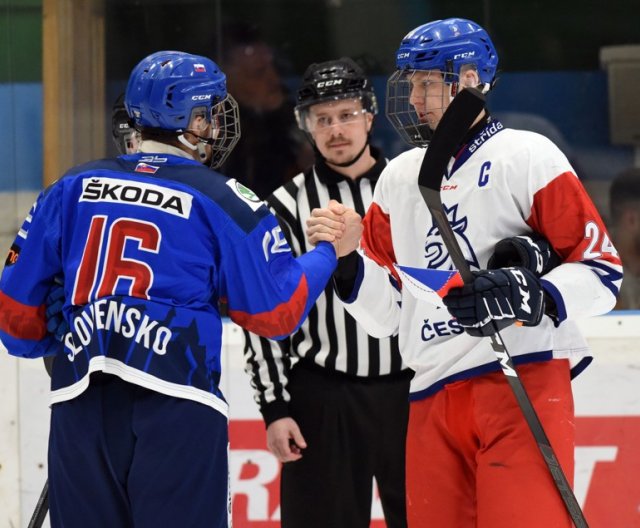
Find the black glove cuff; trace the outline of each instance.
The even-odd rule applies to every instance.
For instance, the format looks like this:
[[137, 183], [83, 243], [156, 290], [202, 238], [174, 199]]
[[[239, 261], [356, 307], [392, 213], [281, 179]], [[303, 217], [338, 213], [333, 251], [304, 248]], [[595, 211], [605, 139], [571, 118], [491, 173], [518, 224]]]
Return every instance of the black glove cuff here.
[[544, 306], [545, 304], [544, 313], [550, 317], [557, 323], [559, 317], [556, 303], [552, 295], [550, 295], [545, 289], [544, 294]]
[[347, 255], [338, 259], [338, 264], [333, 274], [334, 286], [340, 298], [345, 299], [349, 298], [354, 289], [356, 278], [358, 273], [360, 256], [356, 250]]

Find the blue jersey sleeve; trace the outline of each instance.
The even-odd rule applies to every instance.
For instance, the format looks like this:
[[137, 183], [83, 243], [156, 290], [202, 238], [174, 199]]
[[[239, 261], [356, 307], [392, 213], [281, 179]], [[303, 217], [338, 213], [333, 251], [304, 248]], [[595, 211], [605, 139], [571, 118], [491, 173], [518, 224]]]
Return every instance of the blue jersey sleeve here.
[[22, 225], [10, 250], [0, 281], [0, 338], [10, 354], [22, 357], [38, 357], [55, 353], [59, 346], [52, 335], [47, 333], [44, 302], [56, 276], [60, 276], [62, 270], [60, 255], [60, 186], [55, 184], [39, 196]]
[[277, 221], [264, 205], [254, 209], [253, 218], [260, 218], [255, 225], [248, 224], [244, 216], [253, 205], [248, 202], [246, 210], [240, 209], [233, 212], [232, 217], [221, 240], [223, 247], [221, 265], [221, 293], [227, 300], [231, 319], [247, 330], [268, 338], [281, 339], [296, 331], [305, 319], [310, 309], [324, 289], [334, 270], [337, 263], [335, 251], [330, 243], [321, 243], [313, 250], [298, 258], [294, 257]]

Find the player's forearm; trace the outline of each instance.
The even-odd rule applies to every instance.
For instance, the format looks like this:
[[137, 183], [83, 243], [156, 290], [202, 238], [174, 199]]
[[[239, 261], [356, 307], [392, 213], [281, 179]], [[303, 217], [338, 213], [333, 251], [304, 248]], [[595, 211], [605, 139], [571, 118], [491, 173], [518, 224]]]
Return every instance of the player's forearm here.
[[543, 277], [542, 284], [546, 292], [552, 296], [555, 303], [559, 321], [601, 315], [613, 309], [622, 279], [622, 273], [611, 269], [604, 269], [604, 266], [594, 268], [591, 263], [574, 262], [562, 264]]
[[397, 333], [400, 320], [400, 292], [393, 286], [387, 271], [366, 257], [359, 256], [358, 263], [358, 271], [351, 293], [348, 297], [341, 297], [338, 290], [338, 295], [342, 300], [346, 310], [361, 324], [367, 333], [373, 337], [380, 338], [391, 336]]
[[316, 248], [294, 260], [290, 254], [283, 253], [278, 259], [271, 262], [268, 273], [262, 273], [262, 288], [265, 293], [261, 296], [253, 295], [249, 285], [243, 283], [239, 289], [228, 295], [229, 315], [233, 321], [249, 331], [267, 338], [280, 340], [294, 333], [304, 321], [319, 296], [323, 291], [335, 268], [337, 261], [334, 247], [329, 243], [320, 243]]

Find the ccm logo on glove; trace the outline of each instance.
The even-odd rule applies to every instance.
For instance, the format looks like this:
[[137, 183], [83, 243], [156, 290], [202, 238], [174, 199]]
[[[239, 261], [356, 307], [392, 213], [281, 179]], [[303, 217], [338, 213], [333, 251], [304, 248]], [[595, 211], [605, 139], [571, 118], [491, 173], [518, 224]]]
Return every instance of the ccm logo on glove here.
[[527, 289], [527, 282], [521, 270], [513, 267], [512, 274], [518, 283], [522, 286], [519, 291], [521, 298], [521, 304], [520, 309], [531, 315], [531, 309], [529, 305], [530, 295]]

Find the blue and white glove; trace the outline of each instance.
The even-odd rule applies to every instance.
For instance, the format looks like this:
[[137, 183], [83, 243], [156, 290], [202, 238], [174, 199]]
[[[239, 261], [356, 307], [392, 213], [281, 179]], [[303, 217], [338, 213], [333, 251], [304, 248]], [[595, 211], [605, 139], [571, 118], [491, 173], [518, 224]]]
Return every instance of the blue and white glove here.
[[443, 301], [447, 308], [469, 335], [480, 337], [492, 335], [518, 321], [526, 326], [535, 326], [539, 324], [544, 313], [545, 303], [544, 291], [537, 277], [528, 269], [521, 267], [496, 269], [472, 272], [476, 279], [460, 288], [451, 289]]
[[63, 308], [65, 299], [64, 286], [56, 283], [52, 288], [45, 301], [46, 307], [45, 315], [47, 320], [47, 330], [55, 336], [58, 341], [63, 341], [65, 335], [69, 330], [69, 326], [63, 315]]
[[557, 266], [561, 263], [560, 257], [555, 252], [548, 240], [541, 235], [535, 232], [530, 234], [506, 238], [498, 242], [494, 248], [494, 253], [489, 259], [487, 266], [488, 269], [496, 269], [516, 266], [525, 268], [532, 272], [538, 277], [542, 276]]

